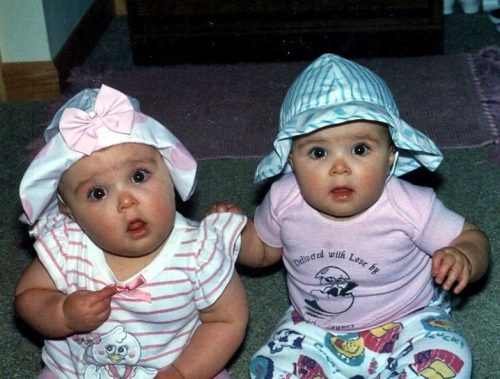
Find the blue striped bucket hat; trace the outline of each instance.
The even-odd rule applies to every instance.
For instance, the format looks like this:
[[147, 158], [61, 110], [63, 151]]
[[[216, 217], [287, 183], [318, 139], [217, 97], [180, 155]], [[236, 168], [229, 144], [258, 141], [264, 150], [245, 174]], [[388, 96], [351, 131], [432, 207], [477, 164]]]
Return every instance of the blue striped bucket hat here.
[[393, 175], [400, 176], [422, 166], [432, 171], [438, 167], [443, 158], [440, 151], [433, 141], [421, 132], [413, 128], [400, 118], [399, 112], [390, 89], [380, 77], [365, 67], [333, 54], [324, 54], [309, 65], [293, 82], [286, 95], [281, 108], [279, 131], [274, 141], [274, 150], [262, 160], [257, 168], [254, 180], [257, 184], [277, 175], [291, 171], [288, 159], [294, 137], [309, 133], [324, 127], [357, 120], [364, 120], [380, 122], [388, 125], [393, 142], [397, 149], [397, 157], [393, 171]]

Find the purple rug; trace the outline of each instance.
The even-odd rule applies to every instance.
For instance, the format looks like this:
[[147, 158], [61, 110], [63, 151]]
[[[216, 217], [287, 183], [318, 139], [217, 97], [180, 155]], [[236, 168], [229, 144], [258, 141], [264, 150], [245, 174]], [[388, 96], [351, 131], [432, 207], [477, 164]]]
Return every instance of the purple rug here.
[[[89, 68], [76, 68], [70, 76], [70, 90], [51, 105], [51, 113], [73, 94], [86, 87], [98, 87], [104, 83], [139, 99], [143, 112], [152, 116], [170, 128], [185, 144], [197, 159], [232, 157], [259, 157], [271, 151], [273, 138], [277, 131], [280, 105], [288, 87], [296, 76], [306, 67], [309, 62], [294, 62], [290, 63], [262, 63], [223, 65], [189, 65], [150, 67], [143, 67], [128, 71], [91, 72]], [[498, 142], [499, 136], [497, 126], [500, 119], [500, 48], [488, 47], [475, 54], [465, 54], [402, 58], [363, 59], [356, 60], [382, 76], [392, 89], [403, 118], [412, 125], [429, 135], [441, 148], [465, 148], [478, 147]]]

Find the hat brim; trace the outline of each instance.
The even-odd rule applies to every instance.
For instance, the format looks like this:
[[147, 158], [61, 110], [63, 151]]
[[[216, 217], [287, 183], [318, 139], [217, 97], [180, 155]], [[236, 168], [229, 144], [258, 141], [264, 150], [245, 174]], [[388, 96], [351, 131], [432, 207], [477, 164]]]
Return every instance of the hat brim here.
[[[194, 191], [196, 178], [197, 164], [195, 160], [181, 142], [164, 126], [151, 117], [136, 112], [134, 126], [129, 134], [115, 133], [105, 128], [99, 129], [100, 144], [98, 150], [104, 148], [124, 143], [138, 143], [153, 146], [159, 150], [168, 168], [176, 190], [183, 200], [187, 200]], [[61, 175], [76, 162], [87, 155], [70, 149], [64, 141], [60, 133], [57, 133], [31, 163], [27, 170], [20, 184], [20, 195], [25, 215], [22, 219], [33, 225], [42, 215], [57, 206], [56, 195], [57, 188]]]
[[383, 123], [387, 125], [394, 144], [401, 152], [394, 171], [394, 175], [399, 176], [411, 171], [422, 165], [431, 170], [435, 170], [443, 159], [441, 153], [433, 141], [419, 131], [413, 128], [399, 117], [389, 112], [386, 108], [376, 104], [358, 101], [353, 101], [348, 103], [310, 109], [300, 113], [291, 118], [286, 124], [282, 125], [274, 143], [274, 151], [263, 159], [256, 170], [255, 182], [260, 183], [273, 176], [291, 171], [288, 161], [293, 138], [313, 132], [325, 127], [343, 124], [349, 122], [363, 120]]

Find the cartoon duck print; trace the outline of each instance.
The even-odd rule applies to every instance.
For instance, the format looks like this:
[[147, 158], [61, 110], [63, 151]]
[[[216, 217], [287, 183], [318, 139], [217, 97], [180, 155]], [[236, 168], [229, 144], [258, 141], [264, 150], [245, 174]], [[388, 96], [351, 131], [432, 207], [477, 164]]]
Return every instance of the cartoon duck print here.
[[340, 359], [350, 366], [359, 366], [364, 361], [365, 355], [365, 347], [363, 338], [356, 333], [350, 333], [336, 336], [327, 332], [325, 339], [325, 345]]
[[354, 301], [354, 297], [351, 291], [358, 285], [351, 281], [349, 275], [339, 267], [329, 266], [320, 270], [315, 276], [316, 279], [319, 279], [320, 283], [324, 288], [320, 290], [314, 290], [310, 293], [313, 298], [304, 300], [310, 306], [306, 308], [308, 314], [315, 317], [330, 317], [334, 314], [339, 314], [348, 310], [352, 305]]
[[91, 379], [98, 378], [103, 379], [107, 378], [112, 379], [118, 379], [141, 378], [147, 375], [151, 377], [155, 375], [157, 370], [145, 367], [137, 366], [141, 356], [141, 347], [138, 340], [131, 334], [127, 333], [123, 326], [117, 326], [109, 332], [94, 339], [94, 343], [89, 346], [86, 351], [86, 358], [90, 363], [87, 367], [84, 375], [85, 379]]

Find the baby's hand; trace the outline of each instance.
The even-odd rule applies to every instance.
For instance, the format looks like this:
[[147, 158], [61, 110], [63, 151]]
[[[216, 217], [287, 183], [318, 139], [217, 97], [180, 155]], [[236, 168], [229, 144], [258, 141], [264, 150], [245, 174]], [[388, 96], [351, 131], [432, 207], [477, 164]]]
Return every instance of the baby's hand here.
[[471, 273], [471, 267], [469, 259], [459, 250], [453, 247], [446, 247], [436, 251], [432, 258], [432, 274], [435, 278], [435, 282], [443, 287], [447, 292], [457, 282], [453, 291], [456, 295], [459, 293], [465, 288], [469, 281]]
[[225, 213], [227, 212], [237, 214], [243, 214], [243, 210], [238, 206], [233, 204], [227, 203], [214, 203], [209, 209], [207, 213], [207, 215], [215, 213]]
[[111, 297], [116, 293], [117, 289], [113, 286], [108, 286], [98, 291], [92, 291], [80, 290], [68, 295], [63, 304], [63, 310], [67, 327], [76, 332], [87, 332], [95, 329], [107, 320], [111, 311]]

